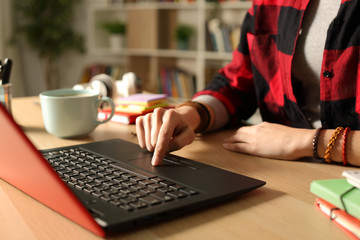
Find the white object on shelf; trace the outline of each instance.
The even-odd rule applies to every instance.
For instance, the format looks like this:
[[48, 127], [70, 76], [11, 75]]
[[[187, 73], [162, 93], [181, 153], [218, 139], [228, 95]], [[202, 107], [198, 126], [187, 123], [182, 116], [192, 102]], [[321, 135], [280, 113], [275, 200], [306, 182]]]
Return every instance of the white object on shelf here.
[[124, 36], [119, 34], [111, 34], [109, 37], [109, 45], [111, 50], [116, 50], [123, 49], [124, 47]]

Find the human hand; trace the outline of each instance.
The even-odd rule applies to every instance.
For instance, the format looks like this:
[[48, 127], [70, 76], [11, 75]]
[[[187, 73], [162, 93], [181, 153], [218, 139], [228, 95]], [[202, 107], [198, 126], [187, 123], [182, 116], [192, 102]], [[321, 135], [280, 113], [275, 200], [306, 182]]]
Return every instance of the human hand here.
[[161, 164], [164, 155], [168, 152], [180, 149], [194, 140], [195, 136], [193, 129], [190, 124], [180, 112], [182, 110], [158, 108], [151, 113], [146, 114], [145, 116], [141, 116], [136, 119], [136, 127], [137, 135], [140, 147], [145, 148], [150, 152], [154, 152], [151, 164], [156, 166]]
[[303, 157], [312, 156], [312, 141], [314, 130], [294, 128], [278, 124], [264, 122], [256, 125], [240, 127], [233, 135], [224, 140], [223, 147], [228, 150], [239, 152], [262, 157], [287, 160], [295, 160]]

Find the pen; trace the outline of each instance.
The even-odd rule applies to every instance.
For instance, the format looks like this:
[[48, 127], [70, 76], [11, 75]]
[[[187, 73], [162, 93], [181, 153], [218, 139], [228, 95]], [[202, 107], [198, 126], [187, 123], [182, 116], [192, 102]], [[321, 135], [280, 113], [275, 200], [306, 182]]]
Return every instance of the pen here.
[[7, 84], [8, 84], [10, 80], [10, 76], [12, 65], [12, 60], [7, 58], [4, 61], [4, 65], [3, 63], [2, 68], [3, 68], [5, 69], [1, 69], [2, 73], [2, 85]]
[[1, 60], [0, 61], [0, 87], [2, 84], [2, 77], [4, 68], [3, 67]]

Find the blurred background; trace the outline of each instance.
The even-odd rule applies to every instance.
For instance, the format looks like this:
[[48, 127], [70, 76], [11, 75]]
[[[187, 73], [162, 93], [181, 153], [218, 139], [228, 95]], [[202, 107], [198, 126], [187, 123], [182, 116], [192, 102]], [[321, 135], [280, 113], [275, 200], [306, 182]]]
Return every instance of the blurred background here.
[[220, 68], [230, 61], [232, 56], [231, 51], [235, 49], [239, 40], [241, 24], [247, 9], [251, 6], [251, 1], [233, 0], [40, 0], [0, 0], [0, 61], [9, 58], [13, 61], [11, 79], [13, 97], [34, 96], [47, 89], [72, 87], [76, 84], [88, 82], [92, 75], [104, 72], [118, 81], [124, 72], [133, 71], [142, 81], [143, 90], [163, 93], [175, 97], [189, 98], [195, 91], [203, 88]]
[[[15, 27], [22, 20], [17, 18], [20, 14], [15, 11], [14, 3], [19, 0], [0, 0], [0, 59], [9, 58], [13, 60], [13, 67], [11, 75], [12, 89], [12, 93], [14, 97], [21, 96], [28, 96], [37, 95], [42, 91], [47, 89], [45, 78], [45, 63], [39, 56], [39, 52], [31, 46], [22, 32], [16, 32]], [[91, 54], [85, 49], [84, 54], [70, 49], [69, 51], [64, 51], [63, 55], [57, 59], [59, 72], [59, 87], [71, 87], [79, 81], [85, 66], [98, 62], [111, 63], [118, 62], [118, 57], [114, 56], [95, 56]], [[95, 4], [102, 4], [104, 0], [90, 0], [78, 1], [74, 0], [79, 3], [73, 5], [73, 14], [71, 24], [73, 31], [84, 37], [84, 46], [86, 49], [87, 21], [87, 11], [88, 5]], [[61, 36], [65, 39], [67, 36]]]

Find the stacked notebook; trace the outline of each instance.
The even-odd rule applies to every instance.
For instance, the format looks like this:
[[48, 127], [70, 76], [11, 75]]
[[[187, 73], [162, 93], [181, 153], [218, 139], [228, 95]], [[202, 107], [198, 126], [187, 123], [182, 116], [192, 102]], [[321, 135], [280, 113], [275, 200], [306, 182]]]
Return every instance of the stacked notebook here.
[[[116, 107], [114, 116], [112, 117], [111, 121], [126, 124], [134, 124], [137, 117], [153, 111], [156, 107], [167, 107], [168, 105], [167, 95], [163, 94], [141, 93], [136, 93], [138, 94], [133, 94], [126, 97], [122, 97], [115, 100]], [[106, 119], [110, 114], [110, 110], [105, 109], [100, 111], [99, 116], [100, 119]]]
[[315, 199], [315, 206], [333, 221], [353, 239], [360, 239], [360, 187], [358, 178], [360, 177], [360, 171], [344, 171], [343, 175], [347, 178], [323, 180], [312, 181], [310, 191], [319, 197]]

